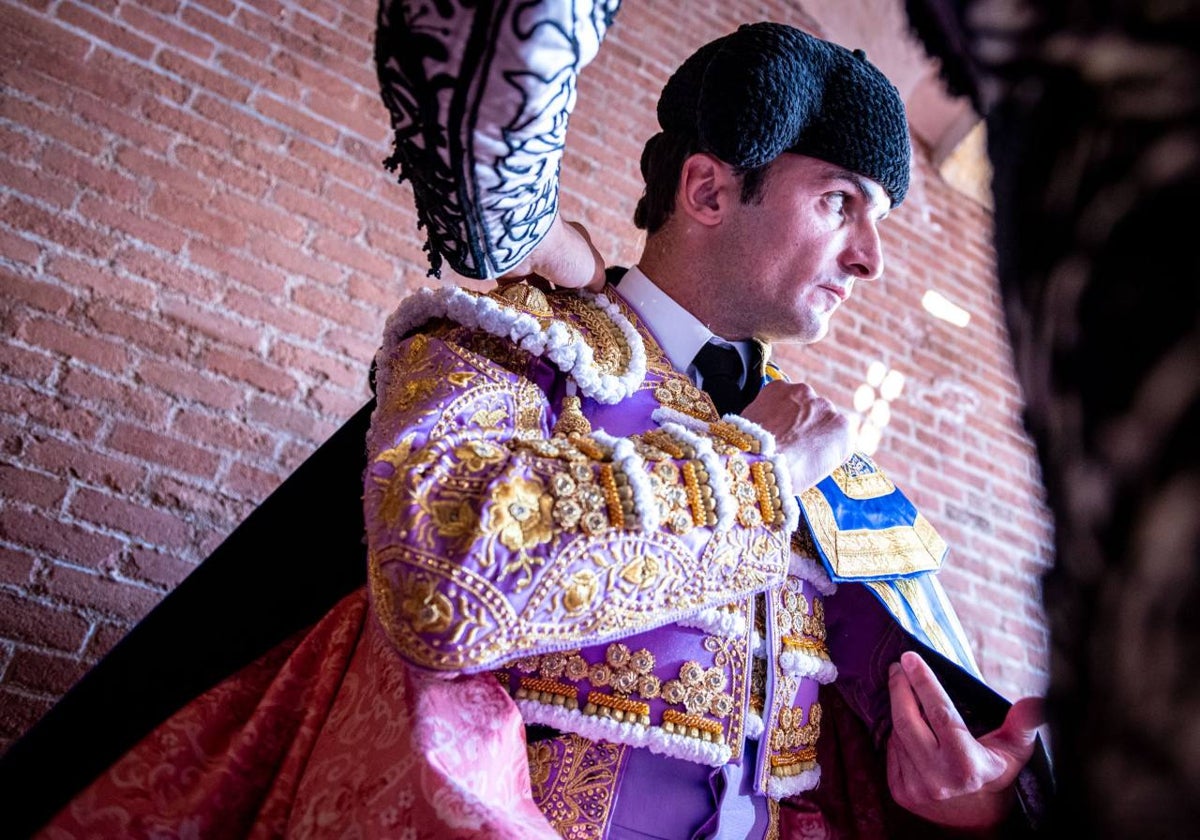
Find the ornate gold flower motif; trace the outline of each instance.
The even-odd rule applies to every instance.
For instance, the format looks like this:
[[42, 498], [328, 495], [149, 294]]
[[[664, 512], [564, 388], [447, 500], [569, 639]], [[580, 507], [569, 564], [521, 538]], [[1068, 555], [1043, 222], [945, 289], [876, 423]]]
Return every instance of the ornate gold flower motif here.
[[430, 579], [420, 579], [415, 581], [405, 594], [400, 606], [402, 613], [408, 618], [416, 632], [441, 633], [448, 628], [453, 618], [453, 606], [449, 598], [437, 590], [435, 582]]
[[599, 579], [593, 571], [587, 569], [576, 572], [564, 586], [563, 605], [568, 615], [577, 615], [590, 607], [599, 591], [600, 585]]
[[501, 543], [513, 551], [535, 547], [548, 542], [552, 534], [552, 511], [554, 500], [538, 479], [516, 478], [499, 486], [493, 494], [485, 529], [486, 533], [498, 535]]
[[662, 697], [669, 703], [683, 705], [689, 714], [699, 715], [707, 713], [722, 718], [727, 717], [733, 709], [733, 698], [727, 694], [722, 693], [727, 683], [727, 678], [722, 668], [715, 666], [706, 670], [698, 662], [688, 661], [681, 665], [679, 679], [671, 680], [662, 685]]
[[432, 520], [440, 536], [452, 539], [460, 538], [472, 534], [476, 529], [478, 521], [478, 516], [473, 506], [465, 499], [455, 501], [436, 501], [431, 503], [430, 510]]
[[498, 462], [503, 459], [505, 453], [501, 448], [489, 442], [482, 440], [476, 440], [463, 443], [455, 449], [455, 455], [466, 469], [472, 472], [478, 472], [483, 470], [485, 466]]

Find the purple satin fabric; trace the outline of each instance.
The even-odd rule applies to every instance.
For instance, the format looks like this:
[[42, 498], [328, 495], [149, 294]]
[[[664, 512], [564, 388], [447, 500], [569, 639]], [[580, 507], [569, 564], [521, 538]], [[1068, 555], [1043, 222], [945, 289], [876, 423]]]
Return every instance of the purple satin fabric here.
[[760, 840], [766, 836], [769, 820], [765, 798], [752, 794], [752, 771], [755, 761], [758, 742], [750, 741], [746, 745], [746, 761], [742, 766], [731, 765], [716, 769], [681, 760], [660, 756], [643, 749], [632, 750], [624, 771], [606, 840], [744, 840]]

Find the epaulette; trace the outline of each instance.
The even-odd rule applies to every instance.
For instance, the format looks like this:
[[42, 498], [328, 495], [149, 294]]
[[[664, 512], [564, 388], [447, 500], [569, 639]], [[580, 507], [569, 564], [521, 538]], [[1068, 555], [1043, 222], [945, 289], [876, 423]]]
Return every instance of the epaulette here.
[[948, 551], [946, 543], [927, 520], [869, 457], [861, 453], [856, 453], [829, 476], [800, 495], [801, 508], [811, 531], [820, 558], [834, 582], [890, 580], [910, 577], [939, 569]]
[[558, 290], [548, 294], [526, 283], [515, 283], [484, 293], [453, 286], [420, 290], [404, 300], [387, 320], [381, 355], [386, 358], [400, 341], [432, 320], [441, 319], [505, 339], [534, 356], [543, 357], [574, 380], [581, 396], [612, 405], [634, 394], [645, 379], [647, 358], [644, 342], [634, 326], [608, 295], [577, 290]]

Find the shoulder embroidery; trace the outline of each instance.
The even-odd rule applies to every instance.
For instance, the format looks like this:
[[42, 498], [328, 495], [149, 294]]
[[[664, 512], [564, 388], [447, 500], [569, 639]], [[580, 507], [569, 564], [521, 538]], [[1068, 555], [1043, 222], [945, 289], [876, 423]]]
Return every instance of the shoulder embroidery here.
[[574, 380], [583, 396], [610, 405], [634, 395], [646, 377], [646, 349], [633, 325], [605, 295], [582, 292], [561, 292], [548, 297], [530, 287], [519, 284], [483, 294], [456, 287], [422, 289], [402, 302], [388, 319], [380, 358], [386, 358], [408, 334], [432, 320], [441, 318], [509, 340], [526, 352], [545, 358]]

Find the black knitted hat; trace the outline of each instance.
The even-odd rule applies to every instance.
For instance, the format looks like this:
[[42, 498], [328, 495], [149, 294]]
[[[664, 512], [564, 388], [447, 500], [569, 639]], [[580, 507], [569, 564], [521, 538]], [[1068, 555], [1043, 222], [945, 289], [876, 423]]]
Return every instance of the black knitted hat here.
[[858, 50], [852, 51], [780, 23], [745, 24], [732, 33], [703, 46], [684, 62], [665, 85], [656, 110], [664, 132], [697, 137], [701, 148], [731, 165], [747, 168], [762, 166], [786, 151], [817, 157], [871, 178], [882, 186], [895, 205], [899, 205], [907, 192], [910, 173], [910, 141], [904, 105], [895, 86]]

